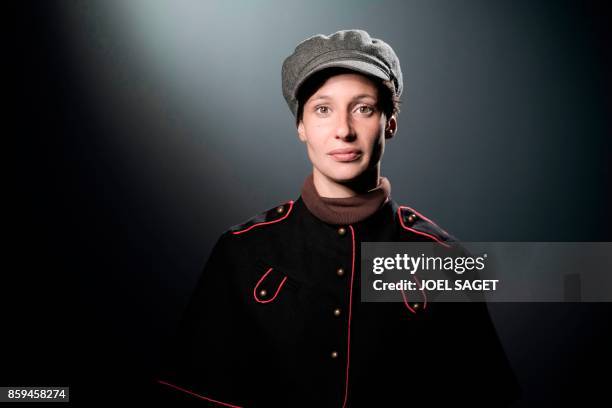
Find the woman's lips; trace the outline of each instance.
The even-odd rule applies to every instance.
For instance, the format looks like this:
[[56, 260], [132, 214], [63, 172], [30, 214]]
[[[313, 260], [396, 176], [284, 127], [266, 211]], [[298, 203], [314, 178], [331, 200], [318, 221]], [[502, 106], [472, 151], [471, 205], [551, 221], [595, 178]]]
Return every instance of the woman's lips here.
[[362, 155], [359, 153], [354, 152], [354, 153], [333, 154], [329, 155], [336, 161], [341, 162], [349, 162], [353, 161], [357, 159]]
[[338, 149], [328, 153], [335, 161], [342, 162], [350, 162], [356, 160], [361, 156], [361, 152], [357, 150], [351, 149]]

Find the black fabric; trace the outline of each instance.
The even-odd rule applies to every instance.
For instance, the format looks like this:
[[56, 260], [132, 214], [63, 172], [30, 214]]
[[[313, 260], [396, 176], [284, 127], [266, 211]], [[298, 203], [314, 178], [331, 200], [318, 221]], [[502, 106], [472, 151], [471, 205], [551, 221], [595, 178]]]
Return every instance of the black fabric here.
[[[170, 346], [158, 379], [206, 397], [241, 407], [344, 407], [347, 352], [350, 356], [348, 392], [345, 407], [413, 407], [417, 404], [449, 403], [491, 407], [504, 406], [518, 396], [519, 390], [484, 303], [432, 303], [411, 313], [403, 303], [360, 303], [360, 241], [425, 241], [433, 239], [416, 232], [423, 231], [443, 241], [454, 241], [453, 237], [421, 217], [408, 218], [392, 199], [367, 220], [345, 227], [344, 234], [339, 233], [339, 226], [324, 223], [311, 214], [300, 198], [273, 219], [274, 209], [256, 218], [269, 223], [258, 225], [251, 220], [224, 233], [215, 245], [190, 302], [174, 343]], [[254, 287], [271, 267], [273, 272], [263, 280], [272, 290], [266, 288], [270, 299], [283, 278], [287, 278], [274, 300], [264, 304], [255, 300]], [[206, 406], [207, 402], [160, 383], [161, 394], [174, 403], [196, 400]], [[350, 310], [350, 350], [347, 349]], [[402, 226], [400, 216], [410, 224]], [[342, 267], [344, 274], [338, 276], [337, 269]], [[335, 359], [330, 356], [334, 350], [339, 354]], [[341, 309], [338, 317], [334, 313], [335, 308]]]

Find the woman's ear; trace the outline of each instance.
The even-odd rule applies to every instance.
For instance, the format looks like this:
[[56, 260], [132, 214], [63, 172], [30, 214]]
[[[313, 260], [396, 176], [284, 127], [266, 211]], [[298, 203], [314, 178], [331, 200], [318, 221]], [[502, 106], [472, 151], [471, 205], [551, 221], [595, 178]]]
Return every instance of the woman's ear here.
[[304, 143], [306, 142], [306, 139], [304, 125], [302, 120], [300, 120], [297, 128], [298, 134], [299, 139]]
[[397, 121], [395, 115], [392, 115], [388, 121], [387, 120], [387, 124], [385, 128], [385, 138], [388, 139], [392, 138], [397, 132]]

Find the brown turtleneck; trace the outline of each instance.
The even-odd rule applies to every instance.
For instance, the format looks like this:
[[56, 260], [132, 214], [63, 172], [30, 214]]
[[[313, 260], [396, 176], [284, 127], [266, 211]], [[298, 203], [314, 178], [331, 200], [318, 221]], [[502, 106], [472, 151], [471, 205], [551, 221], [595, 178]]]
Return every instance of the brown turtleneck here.
[[302, 187], [301, 196], [305, 205], [316, 217], [329, 224], [341, 225], [351, 224], [364, 220], [376, 212], [390, 197], [391, 186], [389, 180], [385, 177], [379, 177], [379, 181], [378, 186], [368, 192], [351, 197], [343, 198], [337, 198], [321, 197], [315, 187], [312, 172], [307, 177]]

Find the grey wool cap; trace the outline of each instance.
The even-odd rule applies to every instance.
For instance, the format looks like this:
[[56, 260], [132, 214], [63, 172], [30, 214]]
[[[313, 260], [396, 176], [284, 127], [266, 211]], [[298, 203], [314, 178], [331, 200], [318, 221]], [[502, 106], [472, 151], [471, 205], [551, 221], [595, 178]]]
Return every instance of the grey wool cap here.
[[364, 30], [354, 29], [338, 31], [328, 36], [320, 34], [310, 37], [298, 44], [293, 53], [284, 60], [282, 68], [282, 87], [283, 95], [293, 115], [297, 115], [298, 108], [297, 93], [300, 86], [313, 74], [324, 69], [332, 67], [341, 67], [350, 69], [360, 73], [369, 74], [384, 80], [391, 80], [395, 88], [395, 92], [398, 97], [402, 94], [403, 82], [399, 59], [391, 46], [379, 39], [373, 38]]

